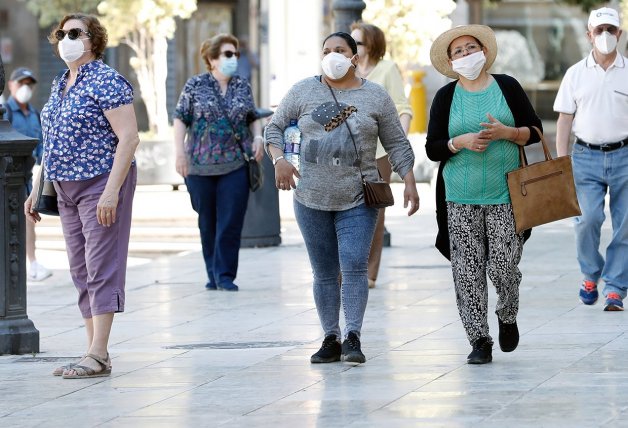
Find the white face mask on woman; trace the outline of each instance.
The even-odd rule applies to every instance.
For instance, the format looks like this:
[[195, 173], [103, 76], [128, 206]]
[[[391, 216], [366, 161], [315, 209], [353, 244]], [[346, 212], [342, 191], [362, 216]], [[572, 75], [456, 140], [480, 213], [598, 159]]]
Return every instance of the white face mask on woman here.
[[77, 39], [72, 40], [66, 35], [58, 44], [58, 48], [61, 59], [67, 63], [73, 62], [77, 60], [86, 52], [91, 50], [84, 50], [84, 46], [82, 40], [77, 38]]
[[486, 62], [486, 58], [483, 51], [477, 52], [452, 61], [452, 70], [462, 76], [469, 80], [476, 80], [479, 76]]
[[31, 100], [32, 96], [32, 90], [29, 85], [22, 85], [16, 92], [15, 94], [15, 98], [19, 103], [26, 104]]
[[321, 62], [321, 66], [323, 71], [326, 76], [334, 80], [340, 79], [346, 75], [349, 69], [352, 65], [351, 60], [345, 56], [339, 53], [335, 52], [331, 52], [324, 56]]
[[596, 36], [594, 40], [595, 46], [602, 54], [608, 54], [614, 51], [617, 45], [618, 41], [616, 36], [612, 35], [607, 31], [605, 31], [600, 34]]

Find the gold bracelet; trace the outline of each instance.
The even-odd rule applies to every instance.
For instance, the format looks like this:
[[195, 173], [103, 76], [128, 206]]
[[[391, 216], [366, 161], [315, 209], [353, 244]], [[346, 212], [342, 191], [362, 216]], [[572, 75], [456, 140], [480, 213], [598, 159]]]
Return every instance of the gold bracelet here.
[[516, 133], [517, 132], [515, 137], [513, 141], [517, 141], [519, 137], [519, 132], [520, 132], [518, 127], [514, 128], [516, 129]]

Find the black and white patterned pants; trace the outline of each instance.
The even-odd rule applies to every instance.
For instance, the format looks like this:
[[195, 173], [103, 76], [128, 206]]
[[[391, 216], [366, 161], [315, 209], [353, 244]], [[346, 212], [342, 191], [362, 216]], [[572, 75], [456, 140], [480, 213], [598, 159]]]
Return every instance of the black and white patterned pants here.
[[503, 323], [512, 323], [516, 321], [519, 303], [519, 287], [522, 275], [518, 267], [523, 247], [523, 234], [516, 234], [511, 204], [489, 205], [472, 205], [447, 202], [451, 255], [451, 260], [458, 310], [469, 341], [472, 345], [480, 337], [490, 337], [487, 317], [488, 305], [487, 273], [496, 290], [498, 299], [495, 313]]

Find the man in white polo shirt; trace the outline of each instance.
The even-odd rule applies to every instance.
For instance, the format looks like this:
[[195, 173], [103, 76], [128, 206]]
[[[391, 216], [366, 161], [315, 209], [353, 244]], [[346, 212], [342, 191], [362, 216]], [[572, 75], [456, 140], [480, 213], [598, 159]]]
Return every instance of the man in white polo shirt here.
[[[590, 12], [587, 36], [593, 47], [588, 56], [568, 69], [561, 83], [554, 105], [554, 110], [559, 113], [556, 136], [556, 145], [558, 156], [568, 155], [571, 131], [576, 138], [572, 151], [572, 160], [577, 194], [582, 213], [575, 221], [577, 256], [584, 279], [578, 295], [584, 304], [593, 305], [598, 299], [597, 284], [600, 278], [604, 281], [605, 311], [622, 311], [628, 285], [628, 59], [615, 49], [622, 32], [617, 10], [605, 7]], [[599, 250], [601, 227], [605, 219], [604, 207], [607, 191], [610, 199], [610, 209], [613, 233], [604, 258]]]

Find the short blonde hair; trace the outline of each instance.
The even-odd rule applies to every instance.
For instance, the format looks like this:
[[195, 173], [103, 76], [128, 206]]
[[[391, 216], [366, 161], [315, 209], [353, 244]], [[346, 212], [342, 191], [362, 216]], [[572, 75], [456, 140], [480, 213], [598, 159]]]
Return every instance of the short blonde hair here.
[[222, 33], [215, 36], [211, 38], [206, 40], [202, 45], [200, 49], [201, 56], [206, 64], [208, 71], [212, 71], [212, 67], [210, 61], [212, 59], [217, 59], [221, 53], [221, 49], [222, 45], [230, 43], [234, 45], [237, 51], [239, 48], [239, 43], [237, 38], [231, 34]]

